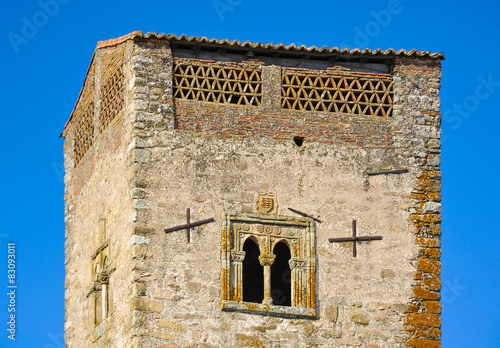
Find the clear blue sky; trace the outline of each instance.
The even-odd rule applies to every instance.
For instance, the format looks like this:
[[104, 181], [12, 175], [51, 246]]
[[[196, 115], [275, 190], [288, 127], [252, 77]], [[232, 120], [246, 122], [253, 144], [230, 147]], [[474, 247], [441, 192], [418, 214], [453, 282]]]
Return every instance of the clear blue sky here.
[[[63, 140], [58, 137], [75, 104], [97, 41], [116, 37], [137, 30], [278, 43], [314, 45], [430, 50], [444, 52], [442, 88], [443, 137], [442, 158], [443, 184], [443, 257], [443, 347], [500, 347], [500, 283], [499, 187], [500, 63], [500, 6], [498, 1], [363, 0], [357, 1], [271, 1], [267, 0], [129, 1], [26, 0], [22, 1], [4, 1], [0, 18], [0, 54], [3, 144], [0, 148], [2, 186], [0, 237], [0, 323], [0, 347], [62, 348], [64, 316], [64, 225]], [[17, 243], [17, 338], [14, 343], [7, 339], [8, 304], [7, 287], [7, 242]]]

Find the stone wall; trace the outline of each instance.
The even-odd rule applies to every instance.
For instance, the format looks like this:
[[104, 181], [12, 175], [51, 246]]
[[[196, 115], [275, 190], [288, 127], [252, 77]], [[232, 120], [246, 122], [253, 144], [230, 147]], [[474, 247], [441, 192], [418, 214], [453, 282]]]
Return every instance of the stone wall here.
[[441, 116], [439, 112], [440, 103], [439, 94], [441, 73], [440, 64], [425, 59], [417, 61], [398, 59], [394, 78], [400, 105], [400, 117], [408, 120], [398, 135], [402, 152], [416, 169], [416, 179], [412, 186], [411, 195], [413, 200], [408, 210], [412, 224], [409, 230], [415, 234], [418, 250], [411, 260], [417, 270], [414, 276], [412, 306], [405, 319], [406, 329], [411, 337], [406, 344], [417, 347], [440, 347], [441, 327], [441, 313], [440, 292], [441, 288], [440, 269], [441, 202], [440, 137]]
[[[130, 105], [132, 97], [131, 90], [124, 89], [123, 100], [111, 122], [104, 127], [100, 121], [102, 101], [100, 97], [102, 72], [109, 72], [106, 56], [122, 56], [123, 66], [123, 80], [127, 85], [131, 79], [131, 47], [130, 43], [115, 47], [97, 49], [89, 69], [96, 72], [86, 78], [91, 80], [96, 89], [82, 96], [92, 99], [95, 108], [92, 114], [94, 128], [92, 133], [93, 145], [75, 162], [75, 120], [80, 117], [78, 104], [85, 100], [81, 97], [69, 122], [63, 134], [65, 138], [66, 200], [66, 304], [65, 341], [69, 347], [83, 347], [100, 346], [113, 347], [126, 346], [131, 343], [131, 315], [129, 294], [131, 294], [132, 250], [129, 243], [133, 228], [133, 213], [131, 192], [133, 175], [129, 146], [131, 141]], [[99, 252], [106, 256], [109, 274], [109, 315], [99, 326], [95, 325], [93, 296]]]
[[[85, 292], [92, 279], [92, 271], [84, 277], [77, 271], [89, 263], [99, 243], [95, 242], [99, 221], [106, 219], [111, 258], [116, 269], [110, 276], [111, 310], [96, 346], [123, 347], [214, 347], [250, 346], [281, 347], [337, 346], [394, 347], [440, 347], [439, 261], [440, 251], [439, 91], [440, 61], [424, 58], [396, 57], [392, 76], [394, 104], [390, 116], [348, 115], [316, 111], [282, 110], [279, 101], [280, 66], [262, 64], [262, 100], [259, 106], [232, 105], [174, 98], [173, 79], [174, 58], [168, 41], [147, 39], [123, 40], [126, 47], [124, 116], [113, 121], [103, 134], [95, 136], [93, 145], [77, 167], [72, 164], [72, 123], [67, 127], [65, 148], [67, 168], [67, 304], [66, 341], [70, 347], [89, 346], [93, 324], [81, 325], [90, 312]], [[309, 213], [323, 222], [315, 222], [317, 315], [313, 318], [293, 318], [275, 315], [223, 311], [221, 300], [222, 279], [221, 262], [223, 213], [256, 213], [256, 200], [258, 193], [276, 193], [279, 216], [297, 217], [288, 207]], [[328, 238], [350, 237], [353, 218], [357, 221], [358, 236], [381, 235], [383, 240], [357, 243], [358, 255], [353, 258], [352, 243], [329, 243]], [[191, 208], [191, 221], [214, 218], [215, 222], [193, 228], [190, 244], [184, 230], [164, 234], [163, 229], [186, 223], [186, 208]], [[75, 190], [76, 177], [85, 172], [88, 179], [83, 187]], [[406, 169], [398, 174], [369, 175], [377, 172]], [[98, 50], [113, 49], [120, 41], [101, 46]], [[111, 148], [107, 139], [114, 139], [119, 142]], [[299, 135], [304, 143], [293, 141]]]

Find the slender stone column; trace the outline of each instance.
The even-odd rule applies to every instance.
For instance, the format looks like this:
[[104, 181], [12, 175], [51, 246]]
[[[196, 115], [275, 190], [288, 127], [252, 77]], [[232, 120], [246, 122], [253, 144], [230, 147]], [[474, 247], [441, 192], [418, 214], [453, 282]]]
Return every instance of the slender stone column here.
[[304, 283], [304, 271], [305, 261], [298, 258], [291, 258], [289, 261], [289, 265], [291, 270], [292, 292], [291, 297], [292, 295], [291, 304], [294, 307], [305, 307], [305, 299], [306, 297], [304, 291], [306, 287]]
[[231, 251], [231, 257], [233, 265], [234, 276], [233, 291], [234, 291], [232, 300], [237, 301], [243, 301], [243, 290], [242, 292], [243, 284], [243, 262], [246, 255], [246, 251]]
[[103, 321], [108, 315], [108, 285], [107, 283], [103, 283], [102, 286], [102, 315]]
[[97, 280], [100, 284], [101, 282], [101, 295], [102, 315], [102, 320], [104, 320], [108, 315], [108, 291], [109, 275], [104, 272], [98, 273]]
[[261, 254], [259, 257], [259, 262], [264, 268], [264, 295], [263, 304], [272, 305], [271, 288], [271, 267], [275, 260], [276, 255], [272, 254]]

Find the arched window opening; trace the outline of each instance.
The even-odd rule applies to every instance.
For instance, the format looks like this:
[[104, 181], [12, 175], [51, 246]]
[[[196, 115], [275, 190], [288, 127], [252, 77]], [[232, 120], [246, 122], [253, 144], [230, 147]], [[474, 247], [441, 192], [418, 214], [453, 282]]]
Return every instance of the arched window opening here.
[[243, 301], [247, 302], [262, 303], [264, 296], [264, 279], [263, 268], [260, 264], [258, 259], [260, 252], [258, 245], [252, 239], [247, 239], [244, 244], [243, 249], [246, 253], [243, 263]]
[[291, 272], [289, 264], [289, 261], [291, 257], [290, 251], [288, 247], [285, 243], [281, 242], [274, 247], [274, 254], [277, 256], [271, 268], [271, 295], [274, 305], [283, 306], [291, 306]]

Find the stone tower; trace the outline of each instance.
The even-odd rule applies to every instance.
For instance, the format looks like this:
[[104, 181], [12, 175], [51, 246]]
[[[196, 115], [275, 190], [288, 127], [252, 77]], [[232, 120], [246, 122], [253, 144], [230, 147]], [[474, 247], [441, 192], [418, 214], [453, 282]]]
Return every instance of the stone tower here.
[[440, 347], [440, 221], [440, 83], [442, 54], [416, 51], [337, 49], [255, 43], [149, 33], [135, 32], [120, 38], [98, 43], [74, 111], [64, 129], [66, 178], [66, 313], [65, 336], [68, 347], [351, 347]]

